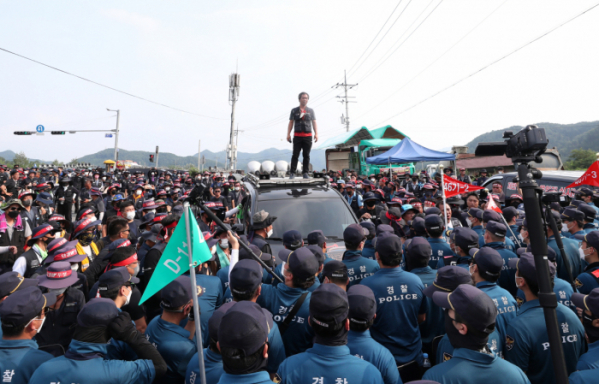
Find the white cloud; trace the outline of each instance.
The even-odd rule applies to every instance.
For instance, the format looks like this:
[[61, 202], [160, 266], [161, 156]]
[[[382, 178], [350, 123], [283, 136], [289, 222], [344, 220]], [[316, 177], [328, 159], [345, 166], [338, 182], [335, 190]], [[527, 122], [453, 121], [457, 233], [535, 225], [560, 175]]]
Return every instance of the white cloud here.
[[102, 12], [105, 16], [112, 19], [132, 26], [138, 29], [143, 32], [152, 32], [157, 30], [159, 26], [159, 22], [153, 18], [138, 13], [130, 12], [120, 9], [109, 9]]

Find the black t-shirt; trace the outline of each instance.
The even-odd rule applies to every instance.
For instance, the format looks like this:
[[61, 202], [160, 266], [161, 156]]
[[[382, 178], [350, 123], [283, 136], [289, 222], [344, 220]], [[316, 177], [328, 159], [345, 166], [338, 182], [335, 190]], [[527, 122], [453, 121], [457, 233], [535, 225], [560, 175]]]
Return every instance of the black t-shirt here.
[[299, 106], [291, 110], [290, 116], [290, 120], [294, 121], [294, 131], [297, 133], [312, 133], [312, 121], [316, 119], [315, 114], [313, 109], [306, 107], [302, 110]]

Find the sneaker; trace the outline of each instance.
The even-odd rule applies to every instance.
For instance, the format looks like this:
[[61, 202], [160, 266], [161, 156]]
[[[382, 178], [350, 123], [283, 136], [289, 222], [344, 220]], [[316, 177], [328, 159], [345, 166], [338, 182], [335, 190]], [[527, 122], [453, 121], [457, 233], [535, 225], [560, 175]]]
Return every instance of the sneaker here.
[[290, 173], [289, 178], [290, 179], [294, 179], [295, 178], [295, 174], [294, 173]]
[[309, 177], [308, 173], [304, 173], [303, 176], [304, 179], [309, 179]]

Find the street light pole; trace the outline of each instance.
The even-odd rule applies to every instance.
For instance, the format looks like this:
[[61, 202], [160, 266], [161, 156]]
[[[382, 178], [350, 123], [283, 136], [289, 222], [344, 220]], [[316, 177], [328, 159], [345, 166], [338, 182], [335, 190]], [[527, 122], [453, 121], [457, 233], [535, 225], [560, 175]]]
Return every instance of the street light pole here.
[[[117, 162], [118, 162], [118, 144], [119, 130], [120, 110], [112, 110], [107, 108], [107, 111], [110, 111], [117, 112], [116, 128], [115, 135], [115, 148], [114, 153], [115, 163]], [[115, 168], [116, 168], [116, 164], [115, 164]]]

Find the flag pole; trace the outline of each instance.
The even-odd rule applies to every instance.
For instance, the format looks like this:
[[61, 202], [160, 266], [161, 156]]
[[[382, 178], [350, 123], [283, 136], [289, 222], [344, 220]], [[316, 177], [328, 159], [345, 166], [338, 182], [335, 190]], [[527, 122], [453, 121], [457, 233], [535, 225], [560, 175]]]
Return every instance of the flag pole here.
[[441, 173], [441, 185], [442, 191], [443, 205], [444, 209], [443, 209], [445, 224], [445, 228], [447, 231], [448, 227], [448, 223], [446, 207], [447, 207], [446, 202], [445, 188], [444, 181], [444, 174], [443, 170], [444, 168], [442, 164], [439, 164], [439, 168]]
[[185, 222], [187, 241], [187, 248], [189, 260], [189, 266], [192, 289], [194, 321], [195, 325], [197, 352], [198, 350], [199, 368], [200, 380], [201, 384], [206, 384], [202, 339], [200, 315], [197, 291], [197, 287], [195, 269], [196, 265], [193, 261], [193, 252], [192, 248], [193, 244], [191, 240], [190, 217], [189, 213], [190, 209], [189, 201], [184, 203]]

